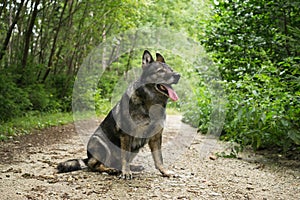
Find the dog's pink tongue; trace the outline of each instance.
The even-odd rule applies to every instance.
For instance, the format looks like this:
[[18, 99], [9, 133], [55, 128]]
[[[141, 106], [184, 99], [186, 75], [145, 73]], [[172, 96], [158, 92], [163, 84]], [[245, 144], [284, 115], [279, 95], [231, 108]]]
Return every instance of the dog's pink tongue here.
[[168, 91], [169, 99], [170, 97], [173, 101], [177, 101], [179, 98], [174, 90], [170, 87], [166, 86], [166, 87]]

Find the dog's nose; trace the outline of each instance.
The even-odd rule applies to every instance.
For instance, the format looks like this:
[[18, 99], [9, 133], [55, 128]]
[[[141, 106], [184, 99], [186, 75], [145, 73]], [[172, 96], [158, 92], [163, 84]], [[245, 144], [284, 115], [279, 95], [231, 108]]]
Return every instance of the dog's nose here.
[[179, 75], [181, 74], [176, 73], [175, 72], [173, 76], [175, 80], [175, 85], [179, 80], [181, 76]]

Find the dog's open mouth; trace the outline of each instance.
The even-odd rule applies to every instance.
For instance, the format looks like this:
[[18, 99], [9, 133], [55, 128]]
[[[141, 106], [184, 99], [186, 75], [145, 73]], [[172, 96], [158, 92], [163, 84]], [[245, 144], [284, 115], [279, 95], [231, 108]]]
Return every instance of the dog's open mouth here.
[[176, 101], [179, 99], [176, 93], [173, 88], [169, 85], [163, 84], [156, 84], [156, 89], [163, 94], [171, 99], [171, 100]]

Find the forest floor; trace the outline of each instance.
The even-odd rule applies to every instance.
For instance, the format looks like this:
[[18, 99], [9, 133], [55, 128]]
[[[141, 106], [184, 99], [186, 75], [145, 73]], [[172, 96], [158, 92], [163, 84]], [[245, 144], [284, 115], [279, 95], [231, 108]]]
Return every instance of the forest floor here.
[[177, 176], [170, 178], [162, 177], [158, 171], [154, 169], [152, 160], [148, 148], [143, 149], [138, 158], [134, 162], [144, 165], [145, 171], [134, 174], [134, 180], [123, 180], [118, 177], [84, 170], [69, 173], [57, 174], [55, 168], [58, 163], [68, 159], [85, 157], [85, 145], [81, 137], [76, 131], [74, 124], [50, 128], [6, 142], [0, 143], [0, 199], [10, 200], [29, 199], [70, 199], [74, 200], [93, 199], [198, 199], [245, 199], [262, 200], [277, 199], [296, 200], [300, 199], [300, 162], [296, 160], [289, 160], [280, 155], [271, 155], [267, 152], [260, 152], [256, 154], [250, 151], [245, 151], [236, 158], [228, 158], [216, 156], [216, 153], [230, 153], [230, 145], [196, 133], [196, 130], [185, 124], [181, 123], [181, 116], [168, 116], [164, 137], [164, 155], [168, 168], [176, 172]]

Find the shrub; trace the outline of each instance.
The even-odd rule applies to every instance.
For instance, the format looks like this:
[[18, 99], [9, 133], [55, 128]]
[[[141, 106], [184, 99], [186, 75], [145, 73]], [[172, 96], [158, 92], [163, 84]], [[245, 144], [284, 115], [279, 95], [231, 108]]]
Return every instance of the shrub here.
[[23, 115], [24, 111], [26, 111], [32, 105], [30, 101], [29, 96], [26, 90], [20, 88], [13, 82], [11, 77], [6, 75], [5, 73], [0, 72], [0, 113], [1, 113], [0, 117], [0, 121], [7, 121], [14, 117], [21, 116]]

